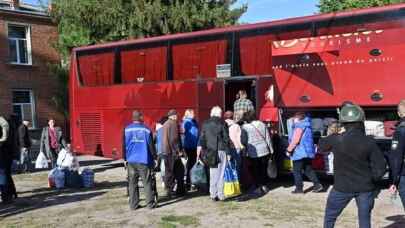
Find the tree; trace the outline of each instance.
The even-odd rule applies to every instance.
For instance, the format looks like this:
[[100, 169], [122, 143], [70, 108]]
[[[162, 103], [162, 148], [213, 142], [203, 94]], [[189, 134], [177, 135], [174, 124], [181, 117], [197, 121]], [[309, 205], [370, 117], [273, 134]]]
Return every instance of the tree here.
[[58, 25], [59, 38], [56, 47], [64, 58], [68, 59], [70, 51], [73, 47], [132, 38], [148, 37], [183, 32], [188, 32], [218, 27], [222, 27], [236, 24], [238, 20], [246, 10], [248, 6], [233, 7], [237, 0], [113, 0], [53, 0], [51, 15]]
[[55, 76], [59, 86], [58, 90], [55, 95], [55, 96], [52, 97], [52, 101], [53, 101], [58, 111], [64, 115], [67, 119], [69, 113], [68, 112], [68, 89], [69, 73], [66, 67], [65, 67], [60, 64], [50, 64], [49, 67], [51, 73]]
[[360, 8], [373, 7], [386, 5], [398, 3], [405, 2], [405, 0], [320, 0], [318, 7], [319, 7], [321, 13], [324, 13], [340, 11], [344, 10]]
[[[106, 42], [134, 38], [148, 37], [183, 32], [188, 32], [218, 27], [222, 27], [236, 24], [238, 20], [247, 9], [247, 5], [243, 5], [239, 7], [233, 7], [237, 0], [53, 0], [50, 14], [58, 27], [59, 38], [55, 46], [64, 61], [68, 64], [71, 50], [75, 47]], [[68, 79], [68, 69], [60, 65], [56, 66], [51, 66], [51, 72], [58, 77], [59, 85], [59, 92], [53, 99], [58, 109], [67, 117], [68, 115], [68, 91], [67, 87]]]

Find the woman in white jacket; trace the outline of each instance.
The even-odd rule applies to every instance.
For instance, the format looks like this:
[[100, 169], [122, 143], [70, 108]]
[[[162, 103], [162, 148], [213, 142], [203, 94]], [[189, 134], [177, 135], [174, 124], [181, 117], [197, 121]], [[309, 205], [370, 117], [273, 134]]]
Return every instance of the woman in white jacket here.
[[243, 124], [242, 129], [246, 135], [246, 137], [242, 137], [243, 144], [245, 144], [247, 156], [250, 161], [250, 171], [254, 179], [254, 183], [256, 188], [260, 189], [262, 192], [267, 193], [268, 189], [266, 185], [268, 180], [267, 173], [267, 166], [269, 158], [269, 155], [273, 153], [273, 148], [270, 135], [268, 130], [265, 124], [259, 120], [256, 119], [256, 115], [254, 111], [250, 111], [244, 114], [244, 119], [245, 123]]

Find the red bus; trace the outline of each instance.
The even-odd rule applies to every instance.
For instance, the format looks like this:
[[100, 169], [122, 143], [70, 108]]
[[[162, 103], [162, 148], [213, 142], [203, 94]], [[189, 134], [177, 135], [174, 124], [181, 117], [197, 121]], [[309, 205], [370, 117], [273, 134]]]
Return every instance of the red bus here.
[[80, 153], [93, 154], [114, 158], [122, 158], [121, 133], [124, 126], [130, 122], [132, 110], [139, 109], [144, 112], [146, 124], [153, 128], [155, 122], [173, 108], [181, 112], [188, 108], [195, 109], [199, 121], [206, 120], [211, 106], [218, 105], [227, 110], [231, 108], [238, 90], [245, 89], [254, 103], [260, 119], [270, 123], [281, 135], [286, 134], [285, 120], [295, 110], [306, 110], [316, 118], [337, 117], [336, 109], [344, 101], [349, 100], [363, 106], [369, 119], [385, 121], [395, 119], [395, 106], [405, 95], [405, 61], [405, 3], [390, 6], [311, 16], [188, 33], [125, 41], [75, 48], [72, 54], [70, 76], [70, 109], [72, 146]]

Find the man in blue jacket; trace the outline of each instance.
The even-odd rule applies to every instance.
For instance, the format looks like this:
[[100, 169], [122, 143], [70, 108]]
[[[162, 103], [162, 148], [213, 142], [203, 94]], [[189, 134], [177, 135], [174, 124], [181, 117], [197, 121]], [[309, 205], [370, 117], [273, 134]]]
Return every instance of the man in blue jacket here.
[[143, 124], [143, 114], [139, 111], [133, 111], [133, 123], [127, 126], [124, 130], [123, 146], [125, 163], [128, 169], [129, 187], [129, 193], [130, 201], [129, 199], [130, 208], [133, 210], [140, 208], [139, 203], [139, 189], [138, 184], [139, 176], [142, 180], [146, 197], [147, 208], [151, 209], [155, 208], [157, 204], [155, 197], [156, 193], [154, 192], [152, 180], [153, 182], [152, 174], [154, 166], [154, 158], [156, 157], [156, 153], [151, 130]]

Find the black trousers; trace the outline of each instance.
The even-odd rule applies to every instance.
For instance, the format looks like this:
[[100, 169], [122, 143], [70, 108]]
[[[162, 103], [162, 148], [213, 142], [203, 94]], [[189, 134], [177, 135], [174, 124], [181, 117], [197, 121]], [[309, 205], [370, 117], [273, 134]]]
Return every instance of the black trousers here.
[[254, 183], [253, 184], [257, 186], [257, 187], [266, 185], [268, 183], [267, 170], [267, 166], [269, 158], [269, 155], [265, 156], [256, 158], [249, 158], [250, 162], [250, 172], [251, 172]]
[[194, 165], [195, 165], [197, 158], [197, 153], [196, 149], [186, 149], [185, 151], [187, 155], [187, 162], [186, 167], [187, 171], [186, 178], [186, 183], [189, 187], [191, 184], [191, 179], [190, 172]]
[[57, 162], [58, 154], [57, 149], [50, 148], [50, 152], [49, 156], [50, 155], [51, 165], [52, 168], [56, 168], [57, 166]]
[[179, 157], [174, 155], [165, 155], [164, 157], [165, 171], [164, 181], [166, 190], [169, 194], [173, 190], [176, 183], [177, 183], [177, 187], [176, 191], [178, 194], [182, 194], [185, 192], [184, 177], [184, 167]]
[[132, 163], [134, 164], [128, 164], [129, 191], [129, 203], [131, 209], [137, 209], [139, 205], [140, 200], [139, 193], [139, 188], [138, 183], [140, 177], [143, 183], [144, 190], [146, 198], [146, 202], [147, 206], [152, 206], [156, 203], [154, 198], [155, 194], [152, 181], [152, 172], [151, 168], [143, 164]]
[[304, 173], [310, 180], [315, 185], [319, 185], [320, 183], [318, 178], [315, 172], [312, 168], [312, 159], [308, 158], [304, 158], [304, 159], [293, 161], [293, 168], [294, 182], [297, 189], [302, 190], [303, 188], [303, 179], [302, 174]]

